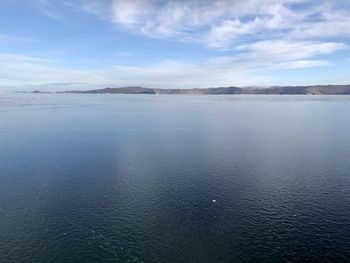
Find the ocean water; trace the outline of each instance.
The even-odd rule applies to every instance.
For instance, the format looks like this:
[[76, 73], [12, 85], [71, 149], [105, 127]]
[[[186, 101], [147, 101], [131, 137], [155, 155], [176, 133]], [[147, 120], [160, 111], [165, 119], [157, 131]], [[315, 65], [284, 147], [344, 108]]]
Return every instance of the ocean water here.
[[350, 96], [189, 96], [121, 95], [33, 94], [0, 94], [0, 262], [200, 262], [345, 262], [350, 260]]

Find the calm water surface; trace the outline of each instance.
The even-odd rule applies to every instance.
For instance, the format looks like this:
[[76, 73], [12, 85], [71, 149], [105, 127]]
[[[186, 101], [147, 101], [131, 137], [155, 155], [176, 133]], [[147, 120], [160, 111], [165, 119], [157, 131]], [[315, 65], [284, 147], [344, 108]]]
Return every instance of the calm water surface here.
[[11, 94], [0, 94], [0, 262], [201, 262], [345, 262], [350, 259], [350, 97], [333, 96], [166, 96]]

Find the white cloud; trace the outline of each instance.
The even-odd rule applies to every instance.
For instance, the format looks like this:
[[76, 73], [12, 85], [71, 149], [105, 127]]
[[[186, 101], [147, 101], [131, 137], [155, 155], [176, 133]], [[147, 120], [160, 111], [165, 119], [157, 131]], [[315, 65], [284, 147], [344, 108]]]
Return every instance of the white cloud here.
[[79, 70], [72, 70], [56, 67], [54, 61], [44, 59], [13, 54], [0, 54], [0, 78], [2, 85], [41, 84], [49, 82], [73, 82], [85, 80], [92, 83], [96, 83], [105, 80], [104, 73], [103, 71], [90, 72]]
[[308, 39], [316, 37], [350, 36], [350, 4], [342, 0], [325, 1], [297, 0], [267, 0], [263, 1], [249, 0], [205, 0], [173, 1], [139, 0], [130, 1], [126, 0], [110, 0], [104, 1], [91, 0], [83, 2], [83, 9], [100, 17], [136, 33], [158, 38], [172, 38], [182, 41], [200, 42], [210, 47], [219, 48], [228, 48], [235, 44], [238, 37], [254, 37], [258, 36], [264, 39], [289, 38]]
[[350, 12], [337, 11], [339, 12], [327, 12], [322, 14], [322, 19], [321, 21], [305, 23], [299, 25], [292, 31], [292, 35], [297, 38], [313, 39], [317, 38], [318, 39], [322, 39], [335, 37], [350, 38]]
[[0, 34], [0, 44], [15, 44], [22, 43], [20, 44], [34, 42], [33, 40], [26, 38], [17, 37], [9, 35], [6, 35]]
[[326, 66], [329, 65], [329, 62], [322, 60], [295, 60], [297, 61], [283, 62], [285, 63], [276, 64], [275, 66], [282, 69], [300, 69], [314, 67]]
[[[0, 54], [0, 78], [2, 86], [24, 87], [30, 85], [31, 90], [35, 86], [52, 89], [54, 87], [60, 90], [70, 89], [64, 83], [86, 83], [78, 85], [81, 88], [93, 88], [103, 86], [118, 86], [139, 85], [152, 87], [171, 88], [175, 87], [182, 88], [201, 87], [234, 85], [248, 85], [254, 83], [266, 82], [266, 78], [254, 72], [247, 67], [241, 67], [232, 65], [228, 59], [226, 65], [223, 58], [219, 59], [213, 59], [201, 64], [193, 64], [176, 61], [167, 60], [145, 67], [132, 67], [117, 65], [106, 68], [91, 70], [83, 70], [62, 68], [55, 66], [54, 61], [47, 61], [39, 58], [35, 58], [10, 54]], [[63, 83], [59, 84], [52, 85], [52, 83]]]
[[117, 65], [103, 68], [87, 70], [71, 69], [55, 66], [59, 64], [54, 61], [39, 58], [9, 54], [0, 54], [0, 78], [2, 86], [11, 86], [20, 89], [62, 90], [100, 88], [101, 87], [112, 86], [116, 87], [121, 86], [138, 85], [150, 87], [167, 88], [198, 88], [235, 85], [240, 86], [271, 84], [273, 83], [273, 79], [261, 73], [261, 69], [268, 67], [273, 67], [281, 69], [302, 68], [321, 66], [325, 66], [329, 62], [322, 60], [290, 60], [274, 58], [274, 60], [268, 61], [262, 57], [254, 59], [249, 58], [249, 53], [238, 57], [226, 56], [209, 58], [206, 62], [197, 64], [187, 63], [171, 60], [166, 60], [144, 67]]
[[313, 59], [317, 56], [330, 54], [348, 47], [336, 38], [350, 37], [350, 3], [343, 0], [324, 1], [320, 0], [267, 0], [263, 1], [249, 0], [202, 0], [176, 1], [136, 0], [132, 1], [122, 0], [108, 0], [103, 2], [95, 0], [90, 0], [84, 4], [85, 10], [111, 22], [126, 30], [151, 37], [168, 39], [195, 43], [219, 50], [232, 51], [230, 61], [241, 67], [256, 68], [265, 66], [270, 67], [277, 65], [282, 68], [299, 68], [323, 66], [331, 63], [324, 58]]
[[[326, 47], [331, 42], [339, 42], [333, 39], [337, 37], [350, 38], [350, 2], [346, 0], [334, 0], [330, 1], [316, 0], [266, 0], [262, 1], [252, 0], [193, 0], [181, 1], [167, 0], [163, 1], [155, 0], [65, 0], [64, 4], [81, 9], [85, 12], [95, 15], [99, 18], [110, 22], [125, 30], [155, 38], [160, 38], [197, 43], [213, 48], [228, 50], [234, 49], [238, 46], [247, 45], [254, 43], [260, 44], [264, 41], [278, 43], [278, 41], [291, 42], [289, 46], [283, 45], [287, 48], [294, 48], [292, 43], [306, 44], [303, 50], [310, 48], [309, 42], [320, 42], [319, 47]], [[44, 11], [54, 12], [47, 7], [53, 7], [54, 0], [35, 0]]]
[[308, 58], [312, 57], [316, 55], [324, 54], [328, 54], [348, 47], [344, 43], [329, 42], [323, 42], [301, 41], [274, 40], [267, 40], [239, 46], [236, 50], [247, 51], [251, 57], [254, 57], [254, 59], [281, 60], [292, 60]]
[[[79, 9], [115, 24], [121, 28], [136, 33], [156, 38], [175, 39], [179, 41], [184, 41], [198, 43], [214, 48], [231, 49], [245, 41], [250, 42], [257, 38], [263, 40], [283, 39], [316, 40], [338, 37], [350, 37], [350, 2], [346, 0], [334, 0], [330, 1], [316, 0], [266, 0], [262, 1], [252, 0], [182, 0], [177, 1], [171, 0], [160, 1], [155, 0], [66, 0], [60, 4]], [[59, 3], [52, 0], [33, 0], [44, 14], [55, 17], [59, 16], [55, 7]]]
[[63, 18], [57, 13], [51, 0], [33, 0], [33, 1], [38, 9], [40, 10], [43, 15], [44, 13], [44, 15], [54, 19], [59, 19]]

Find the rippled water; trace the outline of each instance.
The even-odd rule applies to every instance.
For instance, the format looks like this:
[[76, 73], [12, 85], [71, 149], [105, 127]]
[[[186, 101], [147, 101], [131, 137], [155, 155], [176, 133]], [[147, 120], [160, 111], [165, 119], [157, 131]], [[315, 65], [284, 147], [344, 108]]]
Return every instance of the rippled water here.
[[346, 262], [350, 257], [350, 97], [336, 96], [147, 96], [100, 95], [0, 94], [0, 262], [213, 262]]

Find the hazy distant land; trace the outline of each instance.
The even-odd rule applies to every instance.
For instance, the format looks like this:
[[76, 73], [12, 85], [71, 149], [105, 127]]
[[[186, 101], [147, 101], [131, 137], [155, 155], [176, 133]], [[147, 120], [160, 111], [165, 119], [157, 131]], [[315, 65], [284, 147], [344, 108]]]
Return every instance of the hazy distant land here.
[[[312, 86], [276, 86], [265, 88], [248, 87], [244, 88], [232, 86], [228, 87], [208, 88], [182, 89], [160, 89], [135, 86], [115, 88], [109, 88], [89, 90], [75, 90], [60, 92], [57, 93], [91, 94], [162, 94], [166, 95], [177, 94], [221, 95], [230, 94], [248, 94], [257, 95], [261, 94], [270, 95], [268, 94], [285, 95], [350, 95], [350, 85], [314, 85]], [[41, 91], [36, 91], [33, 93], [41, 93]]]

